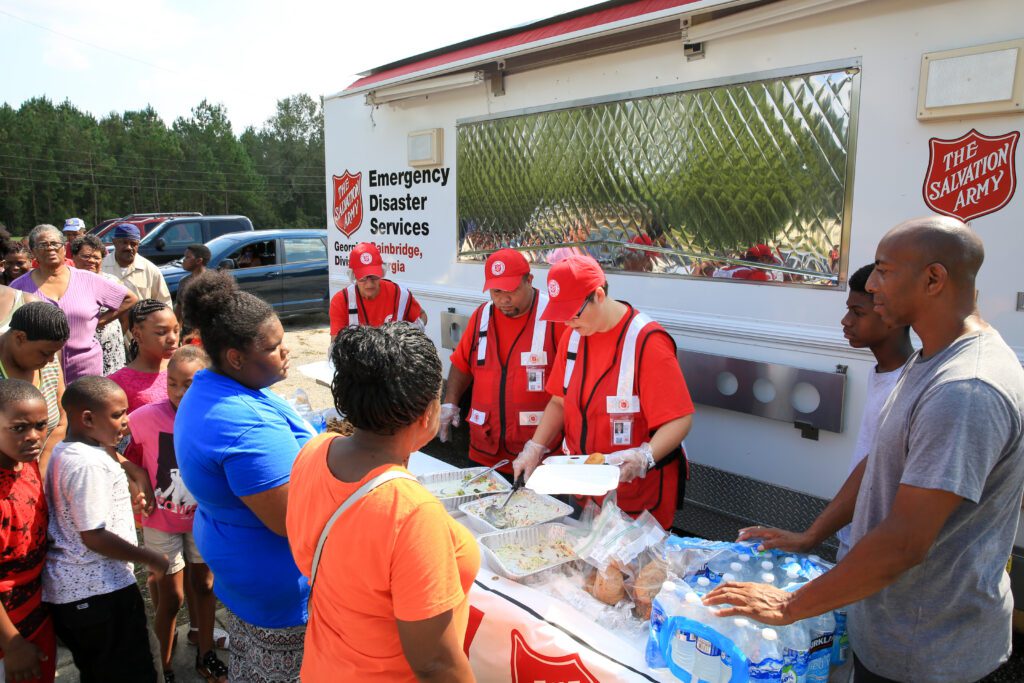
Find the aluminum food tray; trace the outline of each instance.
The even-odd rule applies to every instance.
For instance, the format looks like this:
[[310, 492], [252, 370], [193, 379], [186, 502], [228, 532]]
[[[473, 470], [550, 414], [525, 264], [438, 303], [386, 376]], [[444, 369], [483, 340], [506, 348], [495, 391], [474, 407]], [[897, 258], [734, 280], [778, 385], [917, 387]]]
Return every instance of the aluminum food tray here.
[[[459, 508], [461, 504], [472, 501], [483, 496], [487, 496], [499, 493], [503, 491], [507, 494], [512, 485], [496, 472], [492, 472], [482, 479], [489, 480], [498, 484], [500, 488], [495, 491], [448, 497], [438, 499], [449, 513], [455, 515], [461, 514]], [[432, 473], [418, 476], [418, 480], [426, 486], [441, 482], [456, 482], [466, 477], [481, 473], [487, 469], [486, 466]]]
[[492, 504], [500, 504], [506, 494], [490, 494], [460, 505], [459, 508], [466, 516], [472, 520], [482, 533], [489, 533], [499, 531], [505, 531], [517, 528], [524, 528], [558, 520], [572, 513], [572, 507], [551, 496], [534, 492], [524, 488], [514, 494], [507, 505], [511, 506], [515, 504], [517, 498], [522, 497], [534, 498], [550, 509], [549, 514], [525, 527], [512, 527], [498, 528], [489, 523], [483, 516], [483, 509]]
[[478, 537], [479, 543], [487, 557], [490, 565], [496, 573], [511, 580], [517, 581], [575, 560], [575, 556], [551, 562], [532, 570], [525, 572], [506, 566], [497, 554], [497, 550], [507, 545], [516, 544], [527, 546], [535, 545], [547, 540], [562, 540], [570, 534], [571, 527], [558, 523], [547, 523], [539, 525], [485, 534]]

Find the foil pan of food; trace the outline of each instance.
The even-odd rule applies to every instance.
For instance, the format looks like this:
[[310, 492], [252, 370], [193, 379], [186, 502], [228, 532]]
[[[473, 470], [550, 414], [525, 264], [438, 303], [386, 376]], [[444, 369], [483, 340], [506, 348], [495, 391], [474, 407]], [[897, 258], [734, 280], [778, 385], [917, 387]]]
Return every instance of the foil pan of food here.
[[417, 478], [424, 487], [440, 500], [448, 512], [455, 515], [460, 514], [459, 506], [485, 495], [509, 491], [512, 485], [496, 472], [490, 472], [486, 476], [472, 479], [489, 468], [477, 467], [422, 475]]
[[503, 525], [497, 526], [491, 523], [485, 513], [485, 509], [500, 502], [500, 496], [489, 496], [461, 504], [459, 508], [475, 528], [482, 533], [533, 526], [563, 518], [572, 512], [571, 506], [550, 496], [534, 492], [524, 488], [515, 492], [503, 510], [498, 513], [498, 521]]
[[495, 532], [481, 535], [478, 539], [492, 569], [503, 577], [517, 581], [577, 559], [572, 547], [571, 527], [558, 523], [546, 523], [534, 526]]

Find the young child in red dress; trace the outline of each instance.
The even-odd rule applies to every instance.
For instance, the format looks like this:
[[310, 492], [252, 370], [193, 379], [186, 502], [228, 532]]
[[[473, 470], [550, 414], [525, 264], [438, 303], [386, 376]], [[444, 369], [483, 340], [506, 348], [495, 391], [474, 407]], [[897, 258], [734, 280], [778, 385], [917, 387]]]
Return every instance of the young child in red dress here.
[[32, 384], [18, 379], [0, 380], [0, 648], [0, 680], [6, 675], [6, 680], [53, 682], [55, 677], [55, 638], [52, 622], [41, 600], [41, 574], [46, 553], [46, 538], [48, 511], [38, 464], [47, 433], [48, 413], [44, 397]]

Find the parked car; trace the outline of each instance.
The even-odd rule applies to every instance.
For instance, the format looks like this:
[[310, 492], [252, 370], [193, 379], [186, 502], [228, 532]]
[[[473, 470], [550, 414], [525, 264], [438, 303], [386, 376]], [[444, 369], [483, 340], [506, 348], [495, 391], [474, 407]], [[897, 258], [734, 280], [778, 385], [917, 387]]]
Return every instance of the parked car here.
[[254, 228], [250, 219], [240, 215], [228, 216], [204, 216], [172, 218], [151, 229], [142, 239], [139, 246], [139, 253], [157, 265], [183, 258], [186, 247], [191, 244], [204, 243], [226, 234], [237, 232], [252, 232]]
[[[235, 277], [241, 289], [257, 296], [271, 304], [279, 316], [311, 312], [326, 312], [329, 300], [327, 253], [327, 231], [322, 229], [279, 229], [232, 233], [209, 241], [206, 245], [212, 252], [209, 267], [228, 271]], [[187, 273], [177, 262], [163, 265], [161, 269], [172, 296], [176, 296], [180, 282]]]
[[102, 222], [92, 229], [89, 233], [97, 235], [106, 245], [112, 243], [112, 228], [116, 225], [122, 223], [130, 223], [138, 227], [143, 237], [152, 229], [170, 218], [202, 216], [200, 212], [166, 212], [162, 213], [135, 213], [119, 218], [108, 219]]

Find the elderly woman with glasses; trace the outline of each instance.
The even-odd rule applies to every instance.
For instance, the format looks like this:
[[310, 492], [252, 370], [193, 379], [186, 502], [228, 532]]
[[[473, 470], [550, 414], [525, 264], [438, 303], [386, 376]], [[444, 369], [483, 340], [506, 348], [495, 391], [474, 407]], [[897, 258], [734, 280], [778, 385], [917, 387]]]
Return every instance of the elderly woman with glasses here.
[[11, 286], [57, 306], [65, 313], [69, 324], [70, 336], [61, 353], [61, 363], [67, 384], [84, 375], [101, 375], [103, 370], [102, 348], [96, 338], [96, 330], [114, 321], [136, 303], [137, 298], [122, 285], [110, 282], [96, 274], [82, 269], [68, 267], [65, 263], [65, 246], [62, 232], [52, 225], [42, 223], [29, 233], [29, 246], [39, 266], [13, 281]]

